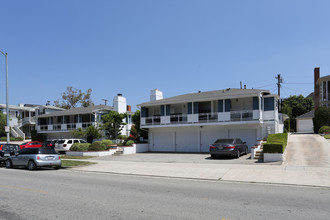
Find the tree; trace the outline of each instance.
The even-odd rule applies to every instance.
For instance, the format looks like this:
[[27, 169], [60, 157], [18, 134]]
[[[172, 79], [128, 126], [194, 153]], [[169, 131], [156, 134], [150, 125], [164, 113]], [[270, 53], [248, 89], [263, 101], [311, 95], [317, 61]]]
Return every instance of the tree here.
[[91, 94], [92, 90], [91, 88], [86, 91], [86, 93], [82, 92], [79, 88], [79, 90], [72, 87], [73, 86], [68, 86], [66, 92], [62, 93], [62, 101], [60, 104], [60, 100], [58, 100], [54, 101], [54, 105], [62, 108], [69, 109], [78, 107], [79, 102], [81, 106], [85, 107], [89, 106], [94, 105], [93, 101], [91, 99]]
[[317, 133], [318, 133], [320, 128], [323, 126], [330, 126], [330, 108], [328, 107], [320, 107], [315, 111], [313, 121], [314, 132]]
[[299, 96], [293, 95], [295, 96], [290, 96], [290, 97], [283, 100], [282, 103], [283, 107], [282, 108], [282, 113], [286, 114], [291, 118], [295, 118], [308, 112], [312, 110], [314, 106], [314, 104], [312, 98], [305, 98], [304, 96], [300, 95]]
[[95, 126], [91, 125], [85, 131], [80, 128], [77, 129], [71, 132], [74, 137], [79, 138], [86, 138], [87, 140], [87, 142], [92, 143], [94, 139], [97, 139], [102, 137], [102, 136], [99, 131]]
[[6, 115], [1, 112], [0, 113], [0, 137], [6, 136], [5, 128], [6, 124]]
[[146, 129], [141, 129], [140, 126], [140, 112], [138, 109], [132, 116], [132, 121], [135, 126], [136, 131], [138, 132], [138, 136], [141, 137], [145, 138], [146, 140], [148, 137], [148, 130]]
[[296, 130], [296, 122], [295, 118], [308, 112], [312, 110], [314, 105], [313, 102], [312, 98], [306, 98], [301, 95], [297, 96], [295, 95], [288, 98], [287, 98], [282, 101], [282, 113], [287, 114], [290, 118], [290, 124], [286, 124], [285, 128], [290, 132], [290, 127], [292, 130]]
[[123, 119], [127, 117], [126, 113], [119, 113], [115, 111], [110, 111], [109, 113], [102, 116], [102, 119], [103, 123], [102, 127], [106, 132], [107, 135], [109, 135], [110, 139], [115, 139], [119, 135], [121, 130], [122, 130], [122, 126], [126, 124], [126, 123], [123, 122]]
[[94, 139], [97, 139], [102, 137], [102, 135], [100, 134], [98, 129], [92, 125], [90, 126], [86, 129], [85, 136], [87, 140], [87, 142], [92, 143]]

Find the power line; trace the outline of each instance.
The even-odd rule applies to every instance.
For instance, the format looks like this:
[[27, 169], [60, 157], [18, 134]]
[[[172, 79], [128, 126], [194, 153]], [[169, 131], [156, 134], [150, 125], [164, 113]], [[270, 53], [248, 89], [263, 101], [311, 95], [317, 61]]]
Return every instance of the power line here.
[[263, 86], [255, 87], [256, 88], [262, 88], [267, 87], [275, 84], [273, 82], [272, 84], [268, 84]]
[[313, 83], [282, 83], [285, 84], [315, 84]]
[[282, 87], [293, 91], [302, 93], [309, 94], [310, 92], [301, 91], [293, 89], [292, 89], [284, 86]]

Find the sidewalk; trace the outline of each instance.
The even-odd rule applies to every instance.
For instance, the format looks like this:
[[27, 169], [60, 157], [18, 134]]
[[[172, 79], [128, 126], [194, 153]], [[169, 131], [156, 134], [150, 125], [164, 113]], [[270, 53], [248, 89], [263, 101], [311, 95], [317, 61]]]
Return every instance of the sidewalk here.
[[125, 162], [117, 161], [88, 160], [86, 161], [96, 162], [97, 164], [86, 166], [71, 168], [71, 170], [79, 171], [109, 173], [116, 174], [135, 175], [161, 177], [176, 178], [199, 179], [223, 181], [230, 181], [256, 183], [282, 184], [308, 186], [329, 187], [330, 189], [330, 168], [294, 166], [272, 165], [263, 165], [261, 164], [257, 166], [249, 165], [221, 164], [207, 164], [185, 163], [132, 162], [124, 161]]

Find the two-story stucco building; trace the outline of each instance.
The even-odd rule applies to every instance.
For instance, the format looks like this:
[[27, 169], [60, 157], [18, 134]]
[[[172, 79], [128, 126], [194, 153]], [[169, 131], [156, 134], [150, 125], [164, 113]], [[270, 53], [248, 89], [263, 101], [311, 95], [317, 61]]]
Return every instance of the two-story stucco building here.
[[152, 90], [150, 101], [138, 105], [141, 109], [141, 128], [149, 128], [149, 151], [179, 152], [208, 152], [211, 144], [218, 138], [232, 138], [237, 137], [248, 143], [249, 148], [255, 144], [261, 139], [272, 133], [278, 133], [283, 132], [283, 124], [282, 115], [278, 113], [278, 96], [266, 90], [246, 89], [226, 89], [213, 91], [192, 93], [167, 98], [163, 98], [161, 90]]
[[97, 105], [86, 107], [79, 107], [59, 112], [55, 112], [50, 114], [40, 115], [37, 116], [37, 132], [46, 135], [46, 139], [52, 139], [73, 138], [72, 131], [80, 128], [84, 130], [92, 125], [98, 128], [102, 123], [102, 115], [106, 114], [110, 111], [116, 111], [120, 113], [127, 113], [127, 118], [123, 121], [127, 124], [122, 127], [121, 134], [128, 136], [132, 125], [131, 115], [133, 114], [131, 111], [131, 107], [127, 105], [126, 98], [121, 95], [123, 94], [119, 94], [113, 98], [113, 106], [101, 105]]

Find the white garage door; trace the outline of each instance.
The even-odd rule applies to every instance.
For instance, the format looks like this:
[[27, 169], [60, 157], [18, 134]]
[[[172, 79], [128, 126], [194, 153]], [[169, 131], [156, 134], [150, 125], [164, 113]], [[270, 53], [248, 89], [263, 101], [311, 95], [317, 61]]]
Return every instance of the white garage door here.
[[314, 132], [313, 129], [313, 123], [312, 119], [307, 119], [305, 120], [297, 120], [298, 124], [298, 132], [312, 133]]
[[252, 145], [253, 147], [256, 143], [257, 139], [257, 130], [255, 129], [231, 129], [229, 132], [229, 138], [239, 138], [244, 142], [246, 142], [249, 148], [250, 151], [251, 147]]
[[177, 130], [176, 133], [176, 152], [197, 152], [199, 151], [198, 146], [198, 139], [199, 133], [198, 129], [187, 129], [183, 130]]
[[215, 128], [203, 128], [201, 131], [201, 152], [209, 152], [209, 149], [210, 145], [214, 143], [215, 141], [216, 140], [220, 138], [227, 138], [228, 133], [227, 130], [224, 130], [218, 129], [214, 127]]
[[153, 142], [152, 151], [160, 151], [169, 152], [173, 152], [174, 146], [173, 147], [174, 141], [174, 132], [153, 132], [152, 134], [153, 138]]

